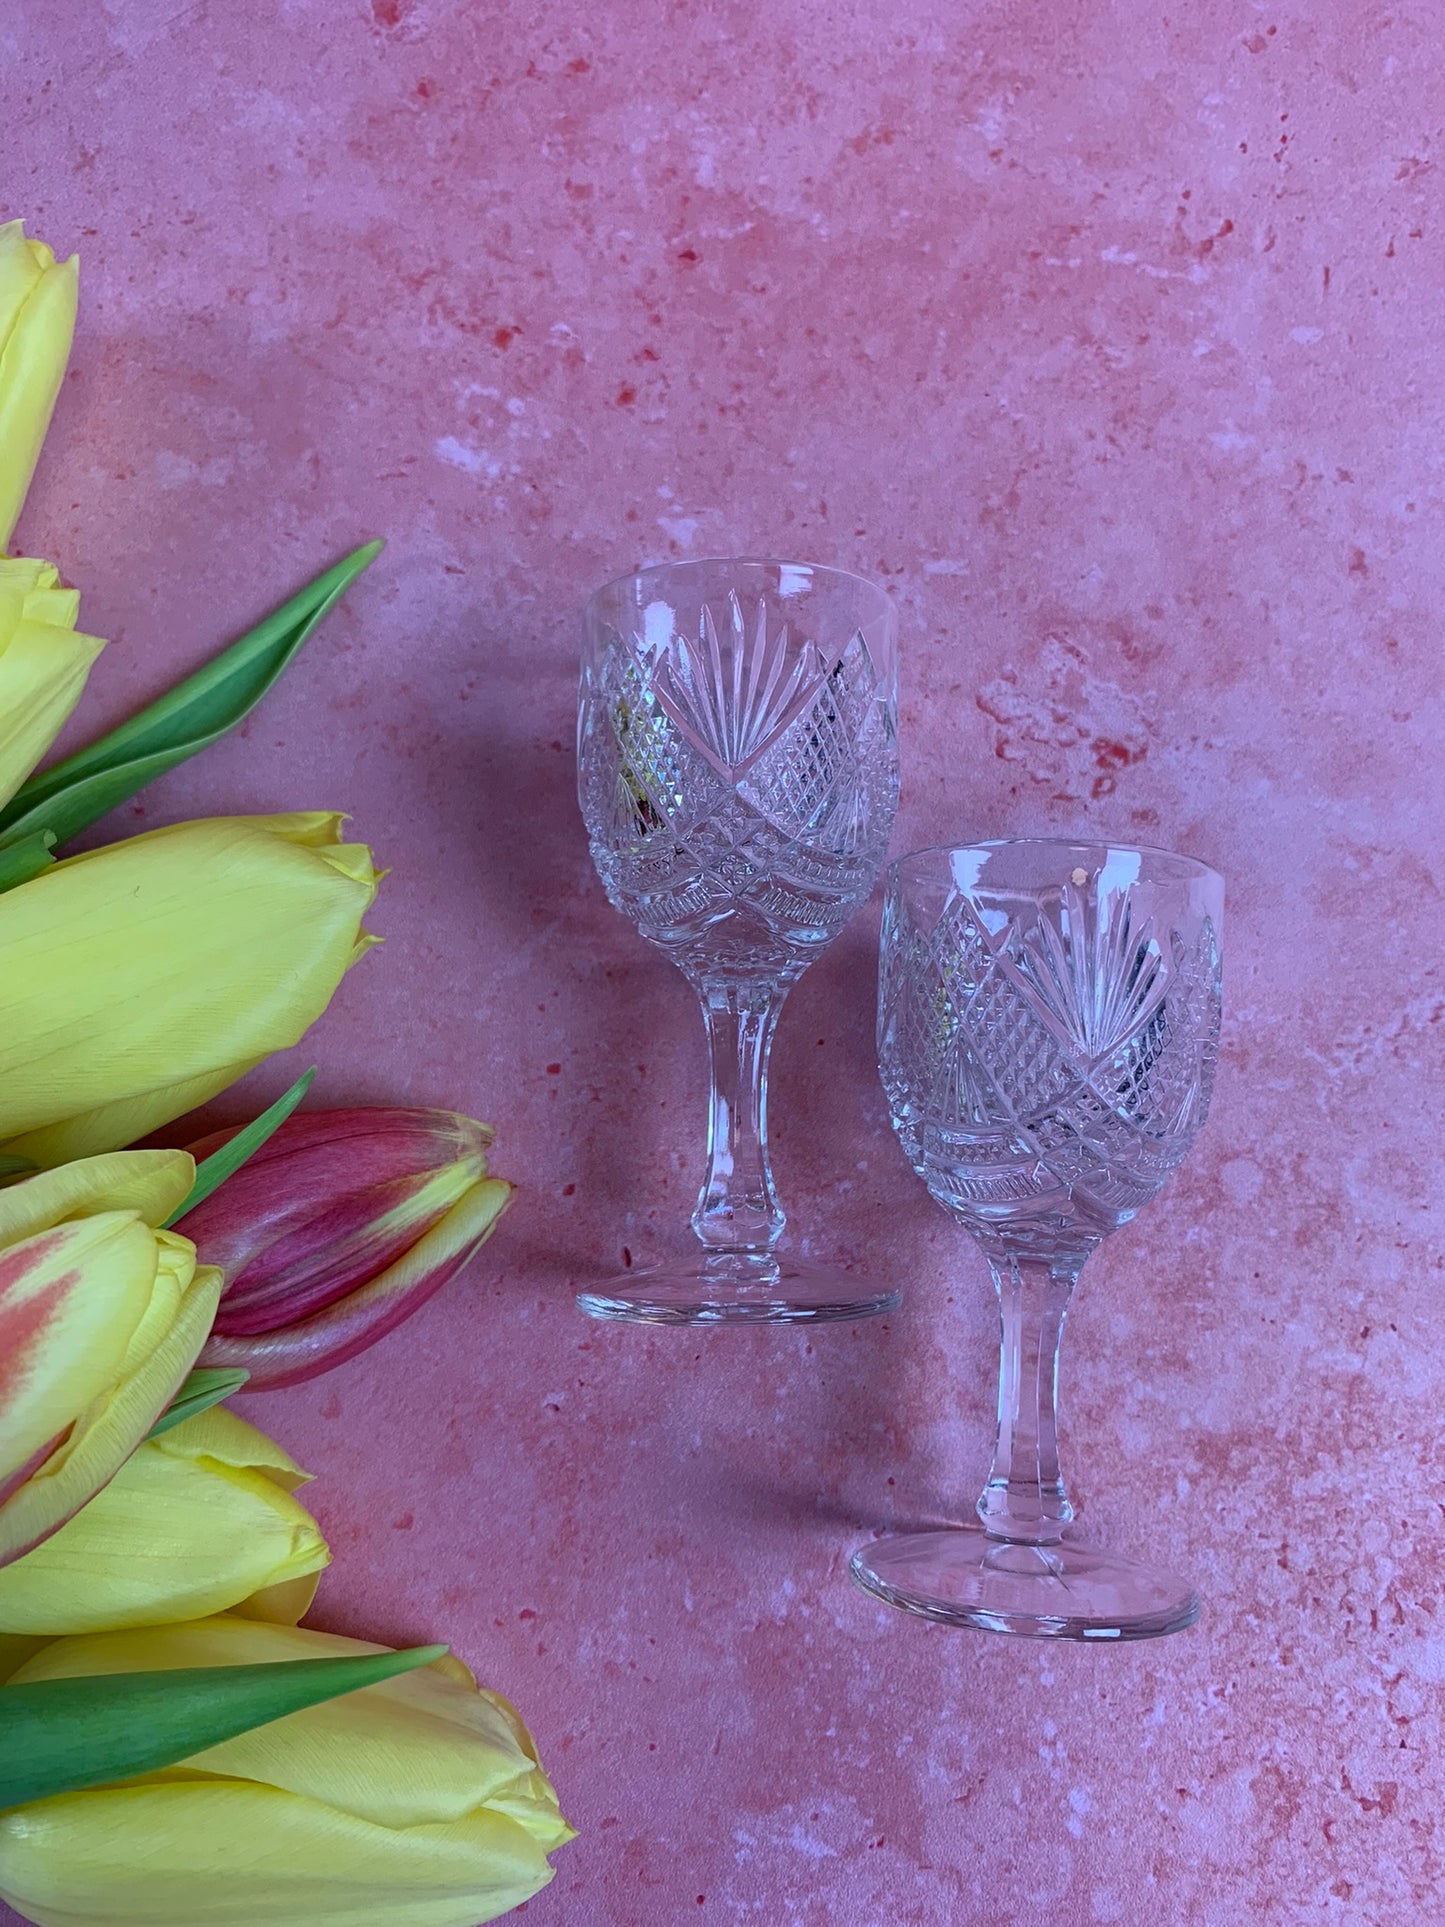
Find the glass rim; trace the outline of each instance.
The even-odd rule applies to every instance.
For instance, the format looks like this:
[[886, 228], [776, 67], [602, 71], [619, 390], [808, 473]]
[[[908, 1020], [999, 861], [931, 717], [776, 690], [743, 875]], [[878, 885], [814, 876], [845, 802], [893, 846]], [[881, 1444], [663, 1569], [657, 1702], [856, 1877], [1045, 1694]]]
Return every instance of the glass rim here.
[[881, 584], [873, 579], [837, 565], [807, 561], [796, 557], [779, 556], [718, 554], [704, 556], [680, 558], [625, 571], [603, 582], [589, 594], [584, 606], [588, 610], [609, 592], [629, 583], [684, 570], [723, 566], [798, 570], [861, 586], [878, 597], [883, 607], [896, 612], [896, 606]]
[[1173, 867], [1176, 876], [1198, 880], [1212, 879], [1223, 888], [1225, 881], [1222, 873], [1199, 859], [1157, 845], [1113, 841], [1106, 837], [1094, 838], [1026, 835], [923, 846], [903, 854], [889, 862], [885, 871], [885, 887], [891, 890], [903, 879], [907, 866], [930, 858], [947, 857], [966, 852], [990, 852], [1022, 846], [1068, 850], [1080, 853], [1097, 849], [1160, 858]]

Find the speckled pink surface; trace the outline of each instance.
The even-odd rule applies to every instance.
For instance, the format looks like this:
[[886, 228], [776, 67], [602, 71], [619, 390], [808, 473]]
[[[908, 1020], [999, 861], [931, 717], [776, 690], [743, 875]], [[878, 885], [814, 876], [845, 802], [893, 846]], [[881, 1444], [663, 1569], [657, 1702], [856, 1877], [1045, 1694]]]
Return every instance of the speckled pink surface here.
[[[580, 1835], [524, 1918], [540, 1927], [900, 1927], [1416, 1923], [1441, 1917], [1442, 1686], [1440, 1107], [1441, 255], [1439, 17], [1421, 0], [1205, 0], [1165, 13], [1142, 0], [505, 6], [424, 0], [46, 0], [0, 17], [4, 209], [84, 259], [83, 332], [22, 540], [82, 585], [87, 625], [115, 638], [88, 714], [117, 716], [357, 540], [383, 532], [389, 549], [243, 735], [153, 789], [132, 823], [225, 809], [344, 805], [393, 870], [374, 920], [386, 937], [303, 1050], [252, 1079], [253, 1100], [320, 1058], [319, 1097], [445, 1103], [491, 1118], [522, 1198], [472, 1275], [380, 1349], [315, 1385], [245, 1405], [321, 1475], [311, 1493], [338, 1555], [322, 1595], [325, 1623], [399, 1641], [443, 1636], [526, 1712]], [[603, 902], [573, 802], [576, 609], [593, 583], [641, 561], [728, 550], [790, 552], [875, 574], [898, 596], [905, 653], [902, 849], [949, 836], [1074, 829], [1179, 846], [1229, 877], [1226, 1053], [1212, 1124], [1169, 1194], [1091, 1264], [1072, 1318], [1064, 1372], [1068, 1461], [1090, 1535], [1190, 1571], [1208, 1603], [1190, 1634], [1130, 1649], [1049, 1650], [911, 1623], [852, 1590], [845, 1556], [874, 1524], [964, 1516], [987, 1466], [995, 1321], [982, 1262], [913, 1180], [888, 1133], [871, 1057], [873, 909], [794, 993], [776, 1053], [776, 1161], [800, 1239], [898, 1277], [906, 1306], [887, 1322], [806, 1333], [649, 1333], [585, 1324], [570, 1292], [669, 1237], [695, 1186], [704, 1056], [686, 986]]]

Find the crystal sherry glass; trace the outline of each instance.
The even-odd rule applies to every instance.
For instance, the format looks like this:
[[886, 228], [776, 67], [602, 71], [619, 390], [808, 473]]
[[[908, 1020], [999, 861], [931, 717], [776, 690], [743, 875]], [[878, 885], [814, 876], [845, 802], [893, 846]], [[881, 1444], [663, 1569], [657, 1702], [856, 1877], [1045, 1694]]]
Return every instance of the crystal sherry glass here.
[[710, 1045], [711, 1087], [705, 1176], [691, 1223], [700, 1248], [687, 1260], [631, 1272], [578, 1294], [579, 1307], [597, 1317], [673, 1323], [851, 1318], [892, 1309], [897, 1290], [777, 1252], [786, 1219], [775, 1192], [767, 1145], [767, 1065], [776, 1022], [787, 992], [872, 892], [891, 831], [898, 795], [896, 614], [879, 587], [843, 571], [777, 560], [723, 559], [669, 564], [623, 578], [600, 589], [588, 604], [579, 711], [579, 795], [594, 861], [612, 904], [682, 971], [699, 996]]
[[998, 1428], [993, 1469], [977, 1505], [979, 1526], [887, 1537], [855, 1553], [850, 1570], [863, 1587], [897, 1606], [936, 1620], [1037, 1637], [1131, 1639], [1182, 1630], [1198, 1617], [1199, 1600], [1182, 1578], [1076, 1542], [1066, 1534], [1073, 1514], [1060, 1471], [1056, 1433], [1057, 1360], [1067, 1304], [1085, 1259], [1152, 1199], [1184, 1158], [1208, 1111], [1219, 1033], [1223, 879], [1199, 863], [1160, 851], [1038, 839], [917, 852], [890, 866], [881, 942], [878, 1036], [881, 1071], [894, 1127], [916, 1173], [983, 1247], [999, 1294], [1002, 1330]]

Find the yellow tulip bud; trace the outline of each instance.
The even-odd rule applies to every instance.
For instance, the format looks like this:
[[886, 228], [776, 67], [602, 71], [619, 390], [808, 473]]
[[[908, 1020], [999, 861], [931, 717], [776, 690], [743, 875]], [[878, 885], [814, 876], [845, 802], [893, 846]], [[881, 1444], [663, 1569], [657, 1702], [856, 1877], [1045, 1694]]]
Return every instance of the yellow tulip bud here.
[[78, 295], [78, 259], [57, 263], [51, 248], [25, 237], [22, 221], [0, 225], [0, 552], [8, 548], [58, 396], [70, 352]]
[[[445, 1661], [271, 1723], [194, 1756], [180, 1767], [110, 1787], [54, 1797], [0, 1814], [0, 1895], [41, 1927], [349, 1927], [477, 1927], [525, 1901], [552, 1877], [545, 1855], [572, 1837], [526, 1729], [507, 1701], [481, 1690], [455, 1661]], [[13, 1677], [18, 1682], [121, 1672], [332, 1657], [382, 1649], [334, 1636], [222, 1617], [186, 1625], [57, 1641], [38, 1651]]]
[[176, 1426], [138, 1448], [106, 1486], [48, 1541], [0, 1571], [0, 1634], [50, 1636], [162, 1624], [232, 1610], [263, 1618], [295, 1621], [308, 1609], [329, 1552], [313, 1518], [289, 1494], [309, 1478], [282, 1450], [237, 1415], [216, 1407]]
[[57, 571], [46, 562], [0, 557], [0, 806], [8, 801], [51, 743], [82, 694], [90, 666], [104, 644], [100, 639], [76, 632], [79, 594], [60, 587]]
[[68, 859], [0, 899], [0, 1149], [48, 1165], [133, 1142], [214, 1096], [271, 1053], [294, 1044], [325, 1008], [347, 968], [373, 942], [359, 928], [380, 879], [366, 847], [341, 842], [339, 816], [317, 815], [220, 819], [176, 825]]
[[138, 1445], [191, 1367], [213, 1322], [222, 1273], [197, 1264], [191, 1241], [158, 1228], [186, 1197], [195, 1165], [185, 1152], [130, 1152], [86, 1160], [0, 1190], [0, 1567], [51, 1536], [110, 1480]]

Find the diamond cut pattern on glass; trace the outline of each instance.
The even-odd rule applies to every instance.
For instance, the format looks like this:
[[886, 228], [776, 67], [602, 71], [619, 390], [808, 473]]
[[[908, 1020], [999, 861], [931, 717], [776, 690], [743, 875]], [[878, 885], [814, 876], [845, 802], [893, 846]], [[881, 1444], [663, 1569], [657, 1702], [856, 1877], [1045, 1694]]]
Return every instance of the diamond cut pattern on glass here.
[[696, 636], [672, 636], [664, 645], [615, 632], [583, 674], [579, 790], [598, 869], [613, 901], [656, 941], [672, 947], [734, 927], [750, 958], [812, 952], [833, 937], [871, 889], [897, 807], [897, 748], [891, 700], [860, 631], [833, 654], [771, 622], [765, 602], [746, 612], [733, 594], [722, 605], [703, 607]]
[[615, 783], [611, 816], [604, 826], [615, 846], [629, 848], [658, 833], [670, 834], [690, 815], [703, 814], [726, 790], [694, 745], [681, 733], [658, 702], [645, 666], [636, 658], [621, 654], [609, 657], [602, 679], [602, 706], [615, 747]]
[[1147, 914], [1147, 893], [1106, 892], [1096, 904], [1068, 887], [1051, 899], [1018, 905], [999, 931], [987, 929], [965, 894], [954, 891], [931, 931], [922, 932], [892, 898], [885, 913], [880, 991], [880, 1064], [896, 1130], [910, 1159], [941, 1201], [982, 1225], [1076, 1215], [1099, 1237], [1137, 1212], [1176, 1169], [1207, 1113], [1219, 1028], [1219, 950], [1207, 916], [1196, 932], [1156, 931]]

